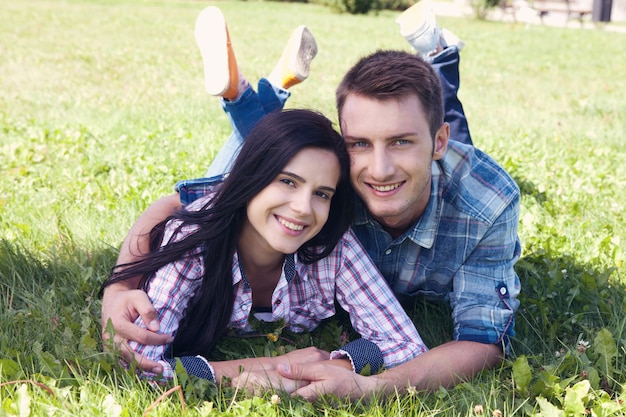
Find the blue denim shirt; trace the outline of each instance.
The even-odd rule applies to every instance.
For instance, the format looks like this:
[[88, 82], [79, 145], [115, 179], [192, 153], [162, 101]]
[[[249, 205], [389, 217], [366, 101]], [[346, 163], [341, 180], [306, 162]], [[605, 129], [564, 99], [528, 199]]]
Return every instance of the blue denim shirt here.
[[502, 343], [508, 347], [509, 337], [514, 334], [514, 313], [520, 304], [516, 298], [520, 290], [520, 283], [513, 267], [520, 255], [521, 248], [517, 233], [520, 191], [513, 179], [490, 157], [474, 147], [450, 141], [445, 158], [433, 162], [432, 171], [433, 177], [430, 200], [422, 217], [400, 237], [393, 239], [367, 212], [362, 202], [358, 201], [353, 227], [355, 233], [396, 294], [414, 296], [450, 302], [454, 324], [453, 339], [493, 344]]

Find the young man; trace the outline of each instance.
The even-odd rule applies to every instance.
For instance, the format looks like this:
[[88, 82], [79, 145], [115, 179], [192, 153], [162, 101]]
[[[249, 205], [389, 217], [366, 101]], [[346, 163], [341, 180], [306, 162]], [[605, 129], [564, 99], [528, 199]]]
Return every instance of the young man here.
[[438, 93], [435, 75], [417, 60], [398, 52], [379, 52], [363, 59], [348, 72], [338, 89], [337, 102], [342, 132], [351, 153], [351, 181], [361, 200], [353, 224], [354, 231], [397, 295], [416, 295], [449, 300], [454, 323], [453, 340], [381, 374], [369, 377], [348, 375], [312, 364], [284, 366], [282, 376], [312, 382], [295, 393], [314, 400], [321, 392], [356, 398], [375, 392], [390, 393], [412, 386], [419, 390], [450, 386], [500, 362], [508, 346], [509, 337], [513, 334], [514, 312], [518, 305], [519, 282], [513, 267], [520, 254], [517, 227], [519, 212], [519, 189], [511, 178], [489, 157], [475, 148], [449, 141], [449, 126], [442, 122], [442, 109], [436, 104]]
[[[453, 340], [379, 375], [366, 377], [316, 364], [284, 364], [281, 375], [299, 382], [300, 388], [294, 392], [311, 400], [326, 392], [354, 398], [413, 387], [417, 389], [434, 389], [472, 378], [480, 370], [494, 366], [502, 360], [513, 332], [514, 313], [518, 306], [519, 281], [513, 268], [520, 254], [517, 226], [519, 213], [519, 189], [509, 175], [489, 157], [472, 146], [464, 115], [456, 96], [458, 85], [458, 47], [418, 50], [429, 62], [410, 54], [394, 51], [380, 51], [362, 59], [347, 73], [337, 91], [337, 105], [341, 130], [351, 153], [351, 181], [359, 197], [353, 229], [395, 293], [407, 296], [419, 296], [450, 302], [454, 324]], [[163, 343], [163, 335], [142, 333], [133, 328], [131, 321], [140, 314], [148, 320], [154, 317], [139, 290], [123, 291], [114, 290], [103, 300], [103, 320], [111, 316], [119, 336]], [[224, 105], [235, 126], [247, 120], [244, 112], [238, 113], [236, 101]], [[445, 41], [436, 27], [424, 35], [435, 37], [435, 44]], [[448, 118], [444, 123], [441, 85]], [[153, 323], [152, 330], [158, 330], [158, 323]]]

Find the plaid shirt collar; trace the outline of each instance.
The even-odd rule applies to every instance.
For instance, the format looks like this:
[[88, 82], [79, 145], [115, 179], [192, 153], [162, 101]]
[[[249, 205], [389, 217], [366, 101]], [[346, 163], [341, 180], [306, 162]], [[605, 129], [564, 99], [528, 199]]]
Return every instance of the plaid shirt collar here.
[[[297, 275], [306, 282], [308, 279], [308, 274], [306, 274], [306, 265], [302, 263], [297, 262], [297, 254], [290, 254], [285, 257], [282, 268], [282, 270], [288, 285], [292, 282], [293, 278]], [[239, 255], [237, 250], [233, 256], [232, 279], [233, 286], [235, 286], [241, 281], [243, 281], [245, 288], [249, 289], [250, 287], [245, 275], [243, 268], [243, 264], [239, 262]]]
[[[442, 174], [438, 164], [433, 160], [432, 167], [432, 173], [431, 192], [429, 201], [423, 214], [412, 227], [393, 242], [400, 243], [406, 239], [412, 240], [415, 244], [428, 249], [433, 246], [441, 218], [442, 202], [442, 193], [443, 187]], [[383, 228], [378, 221], [373, 218], [367, 210], [362, 200], [357, 196], [355, 196], [355, 214], [353, 222], [354, 225], [364, 225], [369, 223], [377, 232], [388, 234]]]

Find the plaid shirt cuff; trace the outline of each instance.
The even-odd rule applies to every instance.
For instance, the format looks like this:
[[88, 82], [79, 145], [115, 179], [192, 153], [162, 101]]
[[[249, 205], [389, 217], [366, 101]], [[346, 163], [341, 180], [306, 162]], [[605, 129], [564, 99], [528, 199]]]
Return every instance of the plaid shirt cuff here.
[[369, 365], [369, 374], [373, 375], [381, 371], [384, 366], [384, 360], [383, 355], [379, 347], [374, 343], [365, 339], [357, 339], [347, 344], [339, 350], [331, 352], [331, 359], [335, 359], [348, 358], [351, 362], [355, 373], [360, 373]]
[[214, 371], [206, 359], [201, 356], [185, 356], [181, 357], [164, 359], [171, 367], [174, 371], [176, 368], [176, 362], [179, 360], [189, 375], [193, 375], [205, 379], [215, 382]]

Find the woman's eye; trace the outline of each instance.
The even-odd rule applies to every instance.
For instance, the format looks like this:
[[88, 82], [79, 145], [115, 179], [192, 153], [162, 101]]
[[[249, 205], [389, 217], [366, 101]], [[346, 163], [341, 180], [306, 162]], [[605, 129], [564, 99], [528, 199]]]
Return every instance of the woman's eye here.
[[319, 191], [321, 192], [316, 192], [316, 195], [326, 200], [330, 200], [331, 197], [330, 196], [328, 193], [323, 192]]
[[281, 179], [280, 181], [285, 184], [291, 186], [295, 186], [295, 182], [294, 181], [290, 179], [284, 178], [285, 179]]

